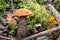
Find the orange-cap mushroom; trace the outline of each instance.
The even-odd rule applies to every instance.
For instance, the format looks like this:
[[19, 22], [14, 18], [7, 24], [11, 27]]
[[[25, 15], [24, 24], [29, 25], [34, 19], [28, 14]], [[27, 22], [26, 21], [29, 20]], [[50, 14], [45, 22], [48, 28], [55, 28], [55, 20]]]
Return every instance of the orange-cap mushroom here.
[[[27, 32], [28, 31], [27, 28], [26, 16], [33, 16], [34, 15], [30, 10], [23, 8], [16, 10], [13, 14], [13, 16], [18, 16], [19, 18], [18, 26], [17, 31], [17, 36], [19, 40], [21, 39], [19, 39], [21, 34], [22, 35], [25, 37], [25, 35]], [[20, 34], [20, 35], [19, 36], [19, 34]]]
[[30, 10], [23, 8], [16, 10], [13, 14], [13, 16], [33, 16], [34, 15]]

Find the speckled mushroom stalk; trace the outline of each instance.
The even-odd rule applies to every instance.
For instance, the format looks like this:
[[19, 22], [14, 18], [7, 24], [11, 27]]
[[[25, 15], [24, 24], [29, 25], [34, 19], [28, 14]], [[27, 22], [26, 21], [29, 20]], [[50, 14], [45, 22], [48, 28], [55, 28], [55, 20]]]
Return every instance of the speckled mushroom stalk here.
[[[27, 26], [26, 17], [22, 17], [24, 16], [20, 17], [19, 16], [18, 28], [17, 27], [18, 31], [17, 29], [17, 35], [18, 39], [21, 37], [26, 37], [27, 30]], [[20, 35], [20, 36], [19, 37], [19, 35]]]
[[27, 31], [27, 27], [26, 16], [33, 16], [33, 13], [30, 11], [26, 9], [19, 9], [15, 11], [13, 15], [16, 16], [18, 16], [19, 19], [17, 31], [17, 39], [20, 40], [21, 40], [21, 37], [25, 38], [26, 36]]

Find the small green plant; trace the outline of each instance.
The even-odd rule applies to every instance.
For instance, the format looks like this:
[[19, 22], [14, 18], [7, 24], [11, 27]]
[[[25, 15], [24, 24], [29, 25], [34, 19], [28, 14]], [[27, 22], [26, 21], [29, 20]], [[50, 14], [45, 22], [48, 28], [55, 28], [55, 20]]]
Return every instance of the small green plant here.
[[8, 28], [12, 29], [8, 32], [12, 35], [14, 35], [15, 31], [16, 30], [13, 30], [17, 28], [17, 24], [12, 25], [9, 21], [6, 21], [6, 23], [8, 26]]
[[15, 31], [16, 30], [10, 30], [9, 34], [14, 35]]
[[59, 2], [59, 0], [55, 0], [52, 2], [57, 3]]
[[11, 3], [6, 0], [0, 0], [0, 16], [2, 17], [6, 16], [7, 12], [6, 14], [5, 7], [7, 6]]
[[43, 4], [46, 3], [47, 0], [36, 0], [39, 4]]
[[57, 10], [58, 11], [60, 12], [60, 6], [56, 5], [54, 6]]

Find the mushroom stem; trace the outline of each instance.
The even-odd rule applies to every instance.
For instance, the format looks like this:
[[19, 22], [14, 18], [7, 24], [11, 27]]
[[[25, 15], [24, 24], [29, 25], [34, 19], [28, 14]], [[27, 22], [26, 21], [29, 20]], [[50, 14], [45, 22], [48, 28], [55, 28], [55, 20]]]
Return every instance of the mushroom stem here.
[[19, 19], [17, 31], [17, 39], [20, 40], [22, 40], [19, 38], [24, 37], [25, 37], [27, 32], [27, 26], [26, 17], [19, 17]]

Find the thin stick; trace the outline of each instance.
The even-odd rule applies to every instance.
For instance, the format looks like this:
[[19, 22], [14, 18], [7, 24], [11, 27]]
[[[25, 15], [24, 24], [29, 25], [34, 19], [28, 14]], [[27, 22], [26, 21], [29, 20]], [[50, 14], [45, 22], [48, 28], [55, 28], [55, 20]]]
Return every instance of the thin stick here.
[[47, 34], [49, 34], [55, 31], [60, 30], [60, 26], [56, 27], [58, 28], [53, 28], [49, 30], [44, 31], [33, 35], [26, 38], [24, 38], [24, 40], [28, 40], [34, 38]]
[[0, 38], [5, 39], [11, 40], [11, 38], [7, 37], [0, 36]]

